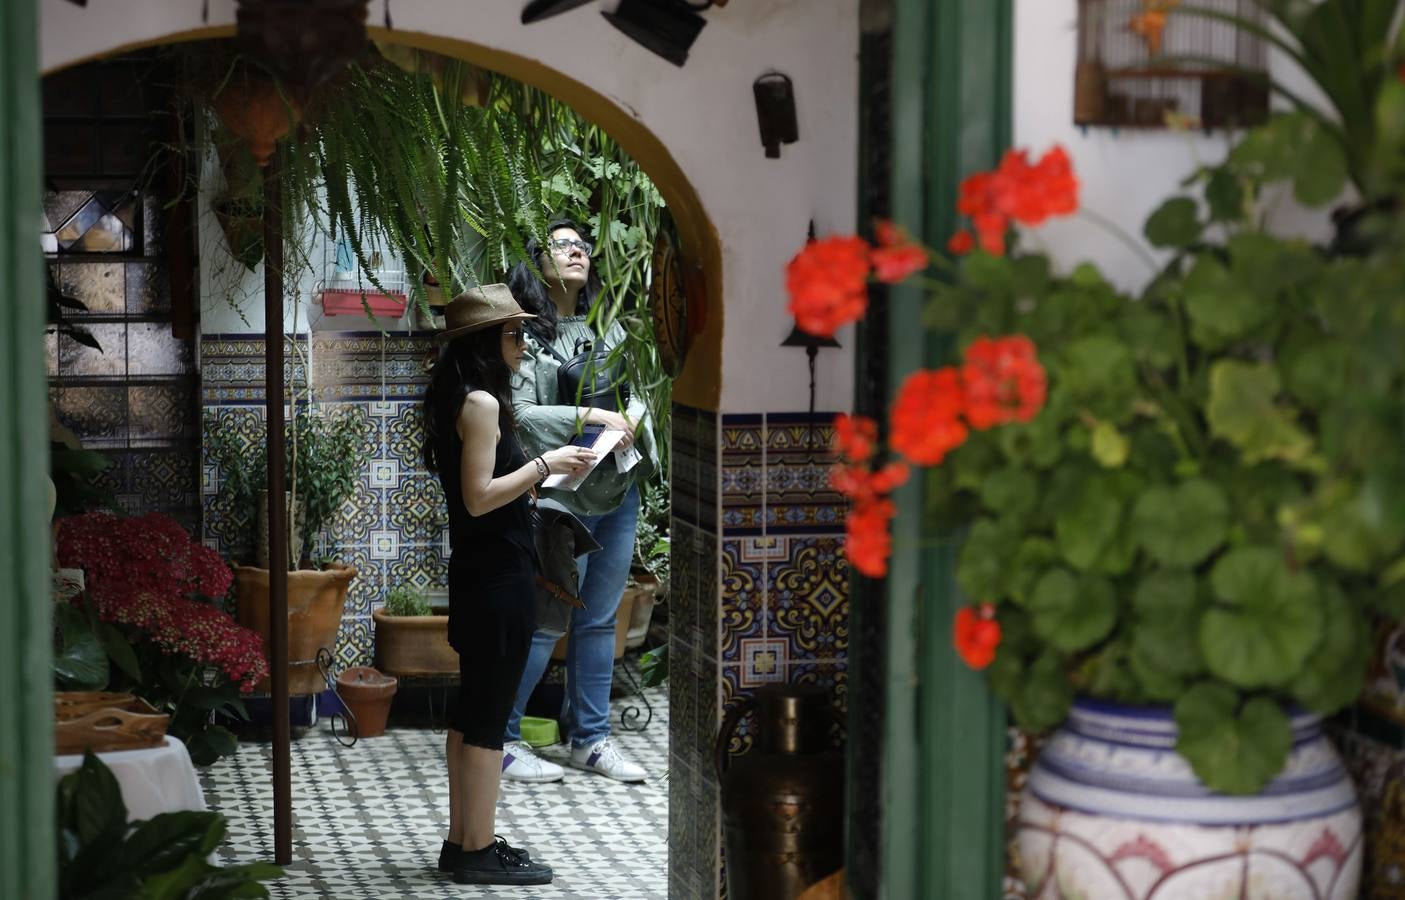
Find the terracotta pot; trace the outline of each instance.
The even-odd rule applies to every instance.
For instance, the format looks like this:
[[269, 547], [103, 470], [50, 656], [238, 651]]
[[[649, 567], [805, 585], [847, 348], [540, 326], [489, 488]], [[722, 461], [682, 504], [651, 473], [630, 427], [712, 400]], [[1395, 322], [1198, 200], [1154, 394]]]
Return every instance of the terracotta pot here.
[[280, 91], [271, 79], [256, 75], [236, 73], [211, 100], [212, 107], [226, 128], [248, 145], [251, 154], [260, 167], [267, 166], [275, 149], [277, 141], [288, 133], [301, 118], [301, 108], [293, 98]]
[[449, 644], [447, 630], [448, 622], [447, 607], [434, 607], [436, 615], [422, 616], [395, 616], [386, 614], [381, 608], [374, 609], [372, 615], [375, 626], [376, 660], [378, 667], [384, 672], [405, 676], [445, 675], [459, 673], [459, 656]]
[[370, 667], [351, 667], [337, 676], [337, 689], [340, 697], [355, 718], [357, 738], [367, 738], [384, 734], [391, 705], [398, 683], [396, 678], [386, 675]]
[[1293, 715], [1293, 748], [1282, 773], [1255, 796], [1229, 796], [1212, 792], [1201, 783], [1186, 760], [1175, 752], [1177, 728], [1169, 708], [1121, 706], [1098, 701], [1078, 700], [1065, 724], [1050, 737], [1029, 776], [1016, 825], [1015, 847], [1030, 897], [1115, 897], [1130, 900], [1202, 900], [1213, 896], [1249, 899], [1304, 897], [1341, 900], [1357, 897], [1362, 865], [1362, 819], [1354, 786], [1316, 716]]
[[[314, 694], [326, 689], [326, 684], [316, 665], [316, 655], [323, 647], [335, 656], [337, 636], [349, 586], [358, 571], [353, 567], [332, 562], [327, 570], [293, 571], [288, 573], [288, 651], [290, 695]], [[240, 624], [258, 632], [263, 639], [265, 656], [269, 659], [269, 570], [239, 565], [233, 569], [237, 601], [237, 618]], [[270, 688], [266, 679], [254, 689], [266, 693]]]

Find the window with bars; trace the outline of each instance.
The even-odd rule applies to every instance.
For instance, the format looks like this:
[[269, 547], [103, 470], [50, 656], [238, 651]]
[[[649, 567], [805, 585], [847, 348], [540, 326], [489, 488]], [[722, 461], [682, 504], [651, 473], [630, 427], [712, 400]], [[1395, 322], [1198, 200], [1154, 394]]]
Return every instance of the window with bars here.
[[141, 173], [157, 130], [159, 101], [150, 89], [154, 63], [149, 55], [83, 65], [44, 79], [47, 190], [41, 241], [58, 292], [82, 302], [87, 310], [65, 310], [65, 317], [91, 334], [102, 349], [88, 348], [64, 333], [45, 336], [52, 416], [84, 445], [107, 456], [111, 464], [101, 479], [121, 511], [133, 514], [167, 512], [198, 535], [199, 498], [198, 453], [198, 364], [189, 329], [175, 329], [167, 252], [162, 239], [163, 205], [159, 196], [141, 188]]

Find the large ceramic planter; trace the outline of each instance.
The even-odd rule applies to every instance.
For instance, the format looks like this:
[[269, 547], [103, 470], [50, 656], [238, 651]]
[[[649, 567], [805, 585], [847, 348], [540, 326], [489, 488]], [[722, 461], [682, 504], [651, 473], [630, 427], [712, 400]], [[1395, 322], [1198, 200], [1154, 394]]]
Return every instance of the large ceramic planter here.
[[[337, 638], [349, 586], [358, 572], [354, 567], [331, 562], [328, 569], [291, 571], [287, 577], [289, 695], [318, 694], [328, 686], [316, 663], [318, 651], [324, 648], [335, 656]], [[240, 566], [233, 569], [237, 601], [237, 618], [240, 624], [261, 634], [265, 656], [272, 660], [269, 650], [269, 627], [270, 623], [268, 569]], [[270, 689], [267, 679], [254, 689], [264, 693]]]
[[1064, 726], [1050, 738], [1030, 774], [1018, 817], [1016, 849], [1031, 899], [1094, 898], [1100, 900], [1246, 900], [1277, 898], [1356, 899], [1362, 861], [1361, 814], [1350, 778], [1315, 716], [1301, 715], [1293, 719], [1294, 747], [1283, 772], [1257, 796], [1225, 796], [1208, 791], [1175, 749], [1176, 728], [1169, 709], [1135, 708], [1079, 701]]
[[423, 676], [456, 675], [460, 670], [458, 655], [448, 641], [448, 622], [447, 607], [434, 607], [436, 615], [422, 616], [395, 616], [386, 614], [379, 606], [372, 614], [375, 625], [376, 665], [382, 672], [402, 676]]

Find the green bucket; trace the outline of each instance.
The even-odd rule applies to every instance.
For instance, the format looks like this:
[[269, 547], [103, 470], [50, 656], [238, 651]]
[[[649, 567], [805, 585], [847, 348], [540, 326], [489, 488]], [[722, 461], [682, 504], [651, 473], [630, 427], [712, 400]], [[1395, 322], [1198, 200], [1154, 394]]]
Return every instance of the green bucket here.
[[522, 740], [530, 746], [535, 747], [549, 746], [559, 742], [559, 731], [557, 722], [552, 719], [524, 717], [520, 721], [520, 731]]

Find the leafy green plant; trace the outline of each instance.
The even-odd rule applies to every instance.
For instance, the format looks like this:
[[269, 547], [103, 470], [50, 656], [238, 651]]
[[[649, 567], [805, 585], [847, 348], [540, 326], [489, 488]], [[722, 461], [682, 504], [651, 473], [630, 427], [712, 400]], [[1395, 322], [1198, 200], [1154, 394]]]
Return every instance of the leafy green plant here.
[[[1398, 0], [1254, 0], [1268, 21], [1264, 22], [1217, 9], [1187, 4], [1172, 9], [1171, 16], [1195, 16], [1225, 22], [1266, 42], [1291, 60], [1318, 88], [1329, 105], [1325, 108], [1276, 79], [1268, 79], [1271, 90], [1291, 103], [1299, 114], [1316, 126], [1312, 142], [1300, 146], [1292, 165], [1306, 172], [1321, 165], [1327, 174], [1314, 182], [1323, 185], [1348, 176], [1365, 197], [1373, 197], [1381, 188], [1380, 160], [1373, 156], [1379, 148], [1380, 127], [1401, 128], [1400, 110], [1405, 101], [1396, 69], [1402, 54], [1400, 36], [1402, 3]], [[1222, 61], [1179, 57], [1175, 61], [1222, 68]], [[1383, 124], [1381, 112], [1386, 105], [1398, 110]], [[1265, 78], [1260, 72], [1242, 72], [1250, 77]]]
[[659, 686], [667, 681], [669, 672], [669, 663], [668, 644], [664, 643], [658, 647], [647, 651], [642, 654], [640, 659], [641, 677], [641, 687], [648, 688]]
[[657, 578], [661, 584], [661, 592], [666, 591], [670, 573], [670, 539], [669, 534], [670, 512], [669, 491], [667, 483], [655, 480], [641, 484], [641, 507], [635, 535], [635, 555], [632, 569], [638, 573], [646, 573]]
[[433, 611], [430, 602], [424, 592], [412, 586], [406, 585], [399, 585], [387, 593], [383, 608], [385, 614], [393, 616], [405, 616], [412, 617], [433, 615]]
[[[307, 405], [299, 406], [293, 422], [287, 429], [288, 489], [296, 498], [303, 524], [303, 543], [300, 556], [309, 557], [318, 535], [334, 519], [342, 504], [354, 494], [359, 474], [367, 461], [364, 436], [368, 424], [363, 416], [349, 410], [337, 412], [313, 409]], [[246, 523], [246, 547], [252, 548], [256, 506], [259, 494], [266, 489], [267, 473], [263, 434], [244, 435], [221, 427], [217, 414], [206, 411], [204, 433], [206, 458], [214, 465], [221, 479], [215, 502], [223, 503]]]
[[[1048, 376], [1047, 403], [1032, 421], [972, 433], [928, 479], [932, 521], [968, 528], [955, 576], [968, 597], [990, 604], [1002, 636], [988, 675], [1022, 727], [1041, 731], [1062, 722], [1076, 693], [1120, 702], [1173, 704], [1183, 753], [1207, 786], [1229, 793], [1254, 793], [1280, 771], [1291, 745], [1287, 708], [1330, 714], [1355, 700], [1363, 684], [1373, 615], [1405, 614], [1405, 466], [1397, 449], [1405, 426], [1405, 309], [1398, 300], [1405, 274], [1405, 220], [1392, 202], [1368, 215], [1350, 254], [1262, 230], [1256, 202], [1268, 181], [1293, 181], [1299, 199], [1321, 205], [1333, 199], [1349, 166], [1320, 123], [1294, 112], [1248, 134], [1223, 163], [1189, 181], [1197, 193], [1170, 199], [1149, 217], [1145, 237], [1174, 255], [1138, 298], [1123, 295], [1088, 264], [1060, 276], [1042, 254], [969, 256], [952, 282], [937, 287], [925, 320], [966, 347], [980, 335], [1019, 333], [1033, 341]], [[1305, 168], [1294, 159], [1307, 145], [1319, 164]], [[1400, 154], [1404, 135], [1393, 145], [1370, 152]]]
[[80, 768], [60, 779], [56, 791], [58, 897], [62, 900], [114, 900], [139, 897], [148, 900], [226, 900], [230, 898], [265, 898], [270, 895], [261, 882], [283, 877], [281, 868], [263, 863], [226, 866], [211, 865], [209, 859], [226, 835], [226, 819], [220, 813], [187, 811], [160, 814], [148, 820], [131, 822], [116, 778], [94, 753], [86, 752]]

